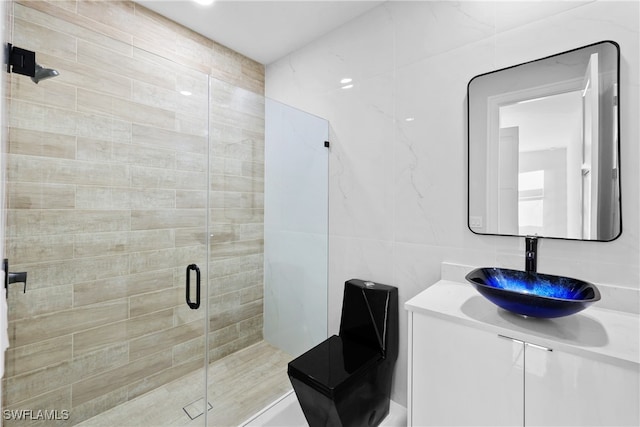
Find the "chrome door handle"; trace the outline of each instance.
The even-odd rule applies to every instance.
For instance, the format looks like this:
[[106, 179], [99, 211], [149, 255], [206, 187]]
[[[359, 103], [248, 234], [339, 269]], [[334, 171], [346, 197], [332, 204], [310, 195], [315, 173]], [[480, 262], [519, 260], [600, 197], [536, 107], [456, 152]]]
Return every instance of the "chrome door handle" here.
[[545, 351], [551, 352], [554, 350], [551, 348], [547, 347], [531, 343], [527, 342], [525, 342], [525, 345], [538, 349]]
[[498, 337], [501, 338], [505, 339], [510, 340], [519, 344], [525, 344], [525, 342], [521, 340], [516, 339], [505, 335], [499, 334], [498, 333]]

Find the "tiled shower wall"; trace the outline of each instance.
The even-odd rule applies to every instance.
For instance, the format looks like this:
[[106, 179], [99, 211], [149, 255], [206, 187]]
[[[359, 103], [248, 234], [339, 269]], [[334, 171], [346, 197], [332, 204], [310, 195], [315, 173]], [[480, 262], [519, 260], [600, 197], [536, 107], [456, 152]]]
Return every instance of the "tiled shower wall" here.
[[[13, 44], [37, 52], [37, 62], [60, 71], [60, 76], [34, 85], [28, 77], [13, 75], [8, 77], [9, 133], [7, 164], [7, 254], [13, 271], [28, 271], [27, 293], [23, 294], [21, 284], [12, 284], [9, 294], [9, 320], [10, 348], [6, 354], [3, 409], [67, 409], [72, 417], [66, 424], [74, 424], [204, 366], [204, 307], [192, 312], [184, 302], [185, 266], [196, 262], [209, 278], [209, 359], [214, 360], [261, 339], [262, 327], [264, 126], [264, 67], [131, 2], [97, 1], [18, 1], [7, 7], [14, 13]], [[208, 243], [211, 249], [208, 263], [205, 256]], [[206, 227], [207, 211], [210, 215], [209, 233]]]

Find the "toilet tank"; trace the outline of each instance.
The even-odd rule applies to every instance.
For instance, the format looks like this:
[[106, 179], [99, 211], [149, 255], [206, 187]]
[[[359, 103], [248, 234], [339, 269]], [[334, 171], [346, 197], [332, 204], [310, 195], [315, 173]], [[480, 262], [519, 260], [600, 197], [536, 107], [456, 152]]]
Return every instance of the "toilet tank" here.
[[392, 361], [397, 360], [399, 327], [398, 310], [398, 291], [397, 287], [356, 279], [352, 279], [345, 282], [342, 311], [339, 335], [343, 338], [380, 350], [381, 354], [386, 358]]

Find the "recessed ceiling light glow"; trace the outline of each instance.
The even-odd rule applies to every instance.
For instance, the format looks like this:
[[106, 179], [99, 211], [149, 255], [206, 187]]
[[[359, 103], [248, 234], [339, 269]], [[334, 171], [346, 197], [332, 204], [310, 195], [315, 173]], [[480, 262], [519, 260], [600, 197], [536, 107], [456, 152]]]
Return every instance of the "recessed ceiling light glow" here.
[[344, 78], [339, 82], [342, 84], [347, 84], [352, 82], [352, 79], [350, 78]]
[[179, 92], [181, 93], [179, 94], [186, 96], [190, 96], [193, 94], [189, 91], [183, 90]]
[[407, 122], [411, 122], [415, 120], [415, 118], [413, 117], [409, 117], [405, 118], [405, 121]]
[[212, 4], [215, 1], [213, 0], [192, 0], [196, 3], [204, 6], [208, 6]]
[[343, 86], [342, 85], [342, 89], [348, 89], [353, 88], [354, 85], [352, 84], [348, 84]]

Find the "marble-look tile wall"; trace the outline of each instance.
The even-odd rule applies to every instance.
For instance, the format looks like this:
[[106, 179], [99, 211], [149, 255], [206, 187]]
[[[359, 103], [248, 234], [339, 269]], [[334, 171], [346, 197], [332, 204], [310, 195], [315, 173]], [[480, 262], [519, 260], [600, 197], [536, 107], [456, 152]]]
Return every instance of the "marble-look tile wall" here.
[[[264, 67], [129, 1], [78, 1], [17, 1], [9, 5], [14, 21], [13, 44], [37, 52], [37, 62], [60, 71], [60, 76], [35, 85], [25, 76], [10, 75], [8, 87], [9, 117], [6, 250], [13, 271], [28, 271], [27, 294], [19, 283], [12, 285], [9, 294], [9, 343], [3, 387], [3, 409], [70, 410], [69, 426], [204, 366], [206, 321], [210, 330], [209, 357], [213, 361], [262, 338], [264, 146]], [[205, 319], [204, 310], [191, 311], [184, 302], [185, 267], [196, 262], [208, 281], [210, 319]]]
[[[342, 283], [351, 276], [397, 285], [402, 303], [438, 280], [442, 261], [480, 266], [492, 265], [523, 269], [524, 239], [475, 235], [467, 228], [466, 105], [466, 84], [476, 75], [604, 40], [616, 40], [621, 46], [621, 168], [623, 224], [622, 236], [610, 243], [549, 240], [539, 242], [539, 271], [579, 277], [591, 281], [636, 290], [640, 288], [640, 175], [637, 165], [640, 160], [639, 138], [640, 90], [639, 2], [611, 1], [576, 2], [527, 1], [430, 1], [426, 2], [390, 1], [267, 67], [266, 76], [266, 96], [328, 119], [331, 125], [329, 241], [329, 330], [337, 331], [340, 314]], [[406, 316], [401, 316], [401, 353], [398, 360], [393, 399], [406, 404], [406, 357], [407, 335]], [[340, 79], [353, 78], [353, 88], [341, 89]]]

